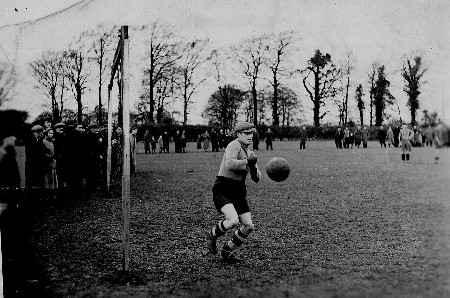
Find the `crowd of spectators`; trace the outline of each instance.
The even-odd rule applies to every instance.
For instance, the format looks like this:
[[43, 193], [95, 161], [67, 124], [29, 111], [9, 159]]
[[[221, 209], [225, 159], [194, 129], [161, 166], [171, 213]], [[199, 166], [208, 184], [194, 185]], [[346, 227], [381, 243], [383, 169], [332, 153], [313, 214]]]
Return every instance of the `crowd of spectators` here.
[[31, 135], [25, 140], [25, 185], [27, 189], [31, 191], [35, 190], [38, 191], [44, 189], [50, 190], [63, 189], [79, 189], [80, 187], [88, 189], [98, 189], [104, 185], [106, 169], [106, 130], [102, 130], [95, 126], [84, 127], [83, 125], [67, 126], [63, 123], [58, 123], [52, 127], [50, 122], [46, 121], [43, 126], [36, 124], [31, 129]]
[[[359, 148], [362, 142], [363, 148], [367, 148], [367, 144], [370, 137], [370, 133], [366, 126], [362, 127], [358, 126], [355, 128], [345, 127], [343, 131], [340, 127], [338, 127], [335, 134], [335, 140], [336, 148], [352, 148], [354, 146]], [[386, 127], [382, 126], [378, 128], [375, 138], [379, 141], [380, 147], [399, 147], [399, 138], [400, 128], [397, 124], [392, 127], [390, 126]], [[421, 127], [413, 126], [412, 129], [413, 133], [413, 137], [411, 140], [411, 146], [416, 147], [433, 146], [434, 141], [434, 131], [432, 126]]]

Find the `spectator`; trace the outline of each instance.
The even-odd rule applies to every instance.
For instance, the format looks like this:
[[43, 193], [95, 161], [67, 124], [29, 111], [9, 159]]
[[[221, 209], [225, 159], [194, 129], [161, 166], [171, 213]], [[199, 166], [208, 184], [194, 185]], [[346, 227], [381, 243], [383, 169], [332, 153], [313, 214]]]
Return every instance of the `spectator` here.
[[414, 146], [417, 147], [421, 147], [422, 145], [422, 135], [421, 130], [420, 128], [416, 128], [416, 130], [414, 132]]
[[167, 131], [164, 131], [162, 138], [163, 140], [163, 145], [164, 151], [165, 153], [169, 153], [170, 136]]
[[344, 130], [344, 148], [349, 148], [350, 138], [350, 131], [347, 126]]
[[202, 136], [200, 133], [197, 137], [197, 149], [199, 152], [202, 148]]
[[219, 152], [219, 145], [218, 138], [218, 134], [217, 134], [215, 129], [212, 129], [211, 134], [210, 132], [210, 137], [212, 149], [212, 152]]
[[181, 136], [180, 139], [181, 152], [184, 153], [186, 152], [186, 144], [187, 142], [185, 134], [185, 130], [182, 130]]
[[202, 137], [203, 143], [203, 148], [206, 153], [209, 148], [210, 138], [210, 136], [207, 130], [206, 130], [203, 135]]
[[383, 126], [380, 126], [378, 133], [378, 139], [381, 147], [383, 147], [383, 145], [386, 149], [386, 131], [385, 131]]
[[54, 134], [53, 130], [50, 128], [46, 130], [45, 137], [43, 141], [45, 152], [46, 159], [45, 160], [45, 188], [53, 190], [58, 187], [57, 181], [56, 168], [56, 162], [54, 144], [54, 137], [53, 139]]
[[399, 146], [399, 139], [400, 127], [397, 125], [396, 124], [393, 130], [394, 138], [394, 146], [397, 147]]
[[392, 144], [393, 147], [394, 145], [394, 134], [391, 127], [389, 127], [387, 133], [386, 132], [387, 138], [387, 143], [390, 148], [391, 144]]
[[177, 153], [181, 153], [181, 144], [180, 146], [181, 133], [178, 129], [175, 134], [174, 142], [175, 146], [175, 152]]
[[344, 146], [342, 146], [342, 141], [344, 137], [344, 133], [342, 131], [340, 127], [339, 126], [335, 134], [335, 142], [336, 148], [340, 149]]
[[272, 151], [273, 149], [273, 134], [270, 128], [269, 127], [265, 135], [266, 150], [269, 150], [269, 147]]
[[255, 129], [254, 133], [252, 138], [253, 150], [259, 150], [259, 140], [260, 142], [259, 134], [257, 129]]
[[428, 146], [432, 146], [433, 144], [433, 130], [432, 126], [430, 126], [426, 129], [425, 138], [425, 145]]
[[360, 126], [357, 126], [357, 128], [354, 135], [355, 141], [355, 147], [361, 148], [360, 147], [363, 136], [362, 133]]
[[43, 139], [43, 127], [39, 125], [36, 125], [31, 128], [32, 135], [26, 143], [25, 148], [26, 159], [25, 166], [25, 177], [26, 187], [30, 189], [39, 189], [44, 187], [45, 183], [45, 157]]
[[54, 147], [56, 166], [56, 174], [58, 182], [58, 188], [61, 189], [67, 187], [67, 179], [66, 175], [67, 167], [67, 160], [68, 158], [66, 150], [66, 146], [65, 125], [64, 123], [57, 123], [55, 126], [54, 140], [53, 145], [54, 143]]
[[150, 145], [151, 139], [150, 134], [148, 130], [147, 129], [144, 135], [144, 148], [145, 154], [151, 153], [150, 152]]
[[366, 126], [364, 126], [362, 132], [362, 136], [363, 148], [367, 148], [368, 144], [368, 141], [369, 133]]
[[159, 153], [165, 153], [163, 138], [163, 137], [161, 134], [158, 139]]
[[307, 149], [305, 148], [307, 137], [307, 131], [305, 126], [304, 125], [300, 131], [300, 149]]
[[224, 149], [227, 145], [227, 138], [226, 134], [225, 129], [221, 128], [223, 129], [220, 129], [219, 134], [219, 150], [220, 150]]
[[151, 146], [151, 152], [152, 154], [156, 153], [156, 142], [157, 144], [155, 137], [153, 136], [152, 135], [150, 140]]

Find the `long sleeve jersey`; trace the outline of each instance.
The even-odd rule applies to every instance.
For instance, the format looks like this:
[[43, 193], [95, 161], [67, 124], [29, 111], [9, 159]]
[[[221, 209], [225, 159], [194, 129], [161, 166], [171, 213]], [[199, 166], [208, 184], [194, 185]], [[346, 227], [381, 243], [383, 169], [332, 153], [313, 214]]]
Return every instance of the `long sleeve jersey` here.
[[399, 139], [400, 141], [405, 140], [412, 140], [413, 136], [414, 136], [414, 132], [411, 130], [407, 128], [405, 129], [401, 129], [399, 136]]
[[[236, 138], [234, 141], [230, 142], [226, 148], [220, 167], [219, 171], [217, 176], [225, 177], [240, 181], [245, 181], [247, 175], [249, 171], [247, 164], [247, 159], [249, 155], [252, 151], [246, 146], [242, 144]], [[251, 179], [255, 182], [259, 182], [261, 175], [261, 173], [256, 164], [256, 171], [251, 172]]]

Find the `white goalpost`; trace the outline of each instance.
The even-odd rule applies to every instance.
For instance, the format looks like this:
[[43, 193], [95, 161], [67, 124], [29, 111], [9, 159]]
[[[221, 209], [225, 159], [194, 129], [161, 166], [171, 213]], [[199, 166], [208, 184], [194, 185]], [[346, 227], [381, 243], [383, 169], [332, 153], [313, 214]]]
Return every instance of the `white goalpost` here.
[[122, 201], [123, 223], [123, 246], [122, 263], [124, 271], [130, 271], [130, 110], [129, 87], [129, 49], [128, 26], [122, 26], [120, 30], [120, 38], [115, 53], [113, 64], [111, 70], [111, 75], [110, 82], [108, 86], [108, 137], [107, 160], [107, 175], [106, 180], [108, 192], [110, 190], [111, 178], [112, 131], [113, 117], [111, 97], [111, 93], [116, 73], [119, 77], [118, 87], [120, 96], [119, 101], [119, 106], [122, 110], [122, 129], [123, 133], [122, 154]]

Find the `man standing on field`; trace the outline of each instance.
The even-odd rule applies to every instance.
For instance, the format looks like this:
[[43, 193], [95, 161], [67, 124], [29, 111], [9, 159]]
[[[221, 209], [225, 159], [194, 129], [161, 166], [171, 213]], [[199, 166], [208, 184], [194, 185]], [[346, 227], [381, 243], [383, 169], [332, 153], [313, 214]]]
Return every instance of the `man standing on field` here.
[[223, 247], [221, 253], [222, 260], [226, 263], [234, 264], [242, 260], [235, 257], [233, 253], [248, 237], [254, 228], [248, 202], [246, 198], [247, 192], [245, 182], [248, 172], [253, 182], [258, 182], [261, 176], [261, 172], [258, 168], [256, 155], [249, 149], [255, 129], [253, 124], [246, 122], [241, 122], [236, 127], [237, 139], [229, 143], [226, 149], [212, 190], [214, 204], [219, 213], [223, 214], [225, 218], [217, 223], [208, 233], [208, 244], [209, 252], [213, 254], [217, 254], [217, 239], [228, 231], [241, 224], [234, 232], [232, 237]]
[[411, 141], [414, 135], [413, 131], [408, 128], [406, 124], [402, 124], [402, 129], [400, 130], [399, 139], [399, 143], [401, 144], [402, 152], [402, 160], [404, 161], [408, 161], [410, 160], [410, 156], [409, 152], [411, 151]]
[[300, 149], [305, 149], [305, 146], [307, 138], [307, 131], [305, 126], [304, 125], [300, 131]]

